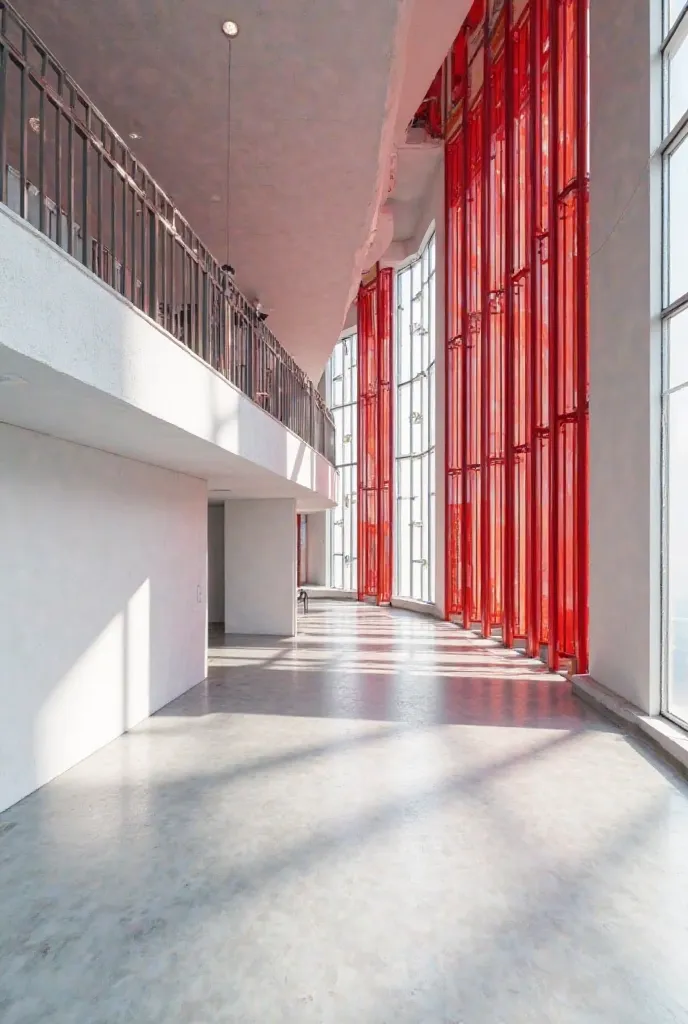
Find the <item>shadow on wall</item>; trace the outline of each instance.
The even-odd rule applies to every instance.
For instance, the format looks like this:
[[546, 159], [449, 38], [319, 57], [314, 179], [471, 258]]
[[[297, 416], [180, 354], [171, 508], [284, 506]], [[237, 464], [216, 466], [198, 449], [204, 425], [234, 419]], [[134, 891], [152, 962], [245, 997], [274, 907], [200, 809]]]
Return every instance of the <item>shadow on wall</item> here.
[[205, 674], [205, 567], [206, 489], [201, 481], [3, 424], [0, 428], [0, 463], [7, 468], [2, 503], [3, 569], [0, 581], [0, 723], [0, 808], [9, 806], [111, 740], [202, 679]]

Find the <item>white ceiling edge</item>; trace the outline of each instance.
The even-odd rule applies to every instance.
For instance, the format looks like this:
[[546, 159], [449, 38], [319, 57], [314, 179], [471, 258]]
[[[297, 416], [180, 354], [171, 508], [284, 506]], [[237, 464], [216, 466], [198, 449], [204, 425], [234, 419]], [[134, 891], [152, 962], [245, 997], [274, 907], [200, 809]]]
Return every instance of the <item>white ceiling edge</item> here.
[[[310, 508], [325, 509], [335, 506], [334, 482], [328, 493], [318, 493], [245, 460], [221, 447], [162, 420], [28, 357], [0, 345], [0, 372], [19, 376], [23, 383], [0, 385], [0, 424], [28, 430], [64, 441], [208, 481], [209, 492], [219, 487], [228, 491], [236, 498], [292, 498]], [[312, 452], [318, 460], [324, 458]]]
[[[394, 262], [392, 246], [400, 248], [394, 223], [394, 201], [399, 181], [399, 164], [406, 150], [443, 149], [442, 143], [432, 140], [422, 146], [406, 145], [407, 128], [461, 28], [470, 7], [470, 0], [406, 0], [398, 25], [393, 64], [390, 77], [385, 120], [381, 135], [379, 160], [375, 194], [370, 209], [370, 226], [366, 243], [356, 253], [354, 271], [342, 324], [346, 323], [363, 274], [378, 261]], [[421, 207], [427, 179], [413, 197]], [[390, 181], [394, 172], [397, 184], [390, 189]]]

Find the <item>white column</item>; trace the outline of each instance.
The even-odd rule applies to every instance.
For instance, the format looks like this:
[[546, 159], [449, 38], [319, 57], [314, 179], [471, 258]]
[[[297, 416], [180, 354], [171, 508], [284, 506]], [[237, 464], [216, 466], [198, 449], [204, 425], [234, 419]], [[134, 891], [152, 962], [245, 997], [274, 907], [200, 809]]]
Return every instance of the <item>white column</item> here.
[[591, 239], [590, 286], [591, 338], [590, 439], [590, 674], [599, 682], [652, 714], [659, 710], [660, 393], [659, 280], [659, 169], [649, 157], [659, 142], [658, 49], [660, 24], [653, 24], [655, 0], [591, 0]]
[[248, 500], [228, 500], [225, 504], [225, 632], [237, 634], [292, 636], [296, 634], [296, 507], [293, 499], [252, 499]]

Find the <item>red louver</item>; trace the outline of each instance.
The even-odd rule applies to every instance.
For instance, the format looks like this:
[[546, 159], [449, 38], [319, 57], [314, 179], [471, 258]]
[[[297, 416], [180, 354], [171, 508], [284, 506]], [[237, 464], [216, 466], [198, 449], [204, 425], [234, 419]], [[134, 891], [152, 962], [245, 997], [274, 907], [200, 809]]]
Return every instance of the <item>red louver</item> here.
[[379, 604], [390, 603], [392, 593], [393, 557], [392, 525], [393, 509], [392, 359], [393, 325], [393, 272], [391, 268], [376, 269], [361, 285], [358, 294], [358, 382], [359, 388], [358, 411], [359, 420], [358, 487], [358, 599], [372, 599]]
[[478, 27], [475, 5], [450, 54], [451, 93], [446, 150], [446, 532], [446, 614], [486, 633], [499, 632], [507, 645], [522, 639], [531, 655], [546, 650], [549, 666], [586, 672], [588, 657], [588, 235], [587, 76], [587, 0], [529, 0], [514, 24], [512, 1], [507, 0], [489, 26], [482, 11], [482, 41], [469, 60], [466, 40]]

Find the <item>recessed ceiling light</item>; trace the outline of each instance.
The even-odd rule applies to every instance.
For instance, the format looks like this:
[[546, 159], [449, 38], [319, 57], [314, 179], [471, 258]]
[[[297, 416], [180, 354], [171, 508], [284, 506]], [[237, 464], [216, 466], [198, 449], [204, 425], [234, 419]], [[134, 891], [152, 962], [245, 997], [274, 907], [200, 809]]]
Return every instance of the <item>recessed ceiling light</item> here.
[[221, 197], [217, 194], [213, 194], [210, 198], [210, 202], [217, 203], [221, 201]]
[[40, 133], [41, 125], [40, 119], [37, 117], [30, 117], [28, 121], [28, 126], [34, 133], [38, 134]]
[[239, 33], [239, 27], [236, 21], [228, 20], [222, 23], [222, 30], [223, 34], [229, 38], [235, 38]]
[[0, 385], [24, 384], [28, 383], [25, 379], [16, 374], [10, 373], [0, 373]]
[[137, 132], [134, 131], [129, 133], [129, 138], [134, 141], [140, 140], [143, 137]]

